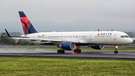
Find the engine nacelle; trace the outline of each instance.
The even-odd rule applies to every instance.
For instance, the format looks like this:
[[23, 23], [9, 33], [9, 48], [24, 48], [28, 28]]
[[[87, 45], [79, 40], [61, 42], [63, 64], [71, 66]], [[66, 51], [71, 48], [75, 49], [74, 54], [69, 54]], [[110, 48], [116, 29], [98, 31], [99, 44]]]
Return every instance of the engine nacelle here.
[[76, 43], [70, 42], [63, 42], [59, 47], [66, 50], [70, 50], [74, 49], [76, 45], [74, 44]]
[[91, 45], [91, 48], [96, 49], [103, 49], [104, 47], [104, 45]]

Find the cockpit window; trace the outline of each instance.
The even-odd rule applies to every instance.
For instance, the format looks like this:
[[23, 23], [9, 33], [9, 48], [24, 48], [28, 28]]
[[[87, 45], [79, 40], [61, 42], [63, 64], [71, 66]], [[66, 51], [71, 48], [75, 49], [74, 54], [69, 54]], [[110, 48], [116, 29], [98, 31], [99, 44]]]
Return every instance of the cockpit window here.
[[128, 38], [130, 36], [126, 35], [122, 35], [121, 38]]

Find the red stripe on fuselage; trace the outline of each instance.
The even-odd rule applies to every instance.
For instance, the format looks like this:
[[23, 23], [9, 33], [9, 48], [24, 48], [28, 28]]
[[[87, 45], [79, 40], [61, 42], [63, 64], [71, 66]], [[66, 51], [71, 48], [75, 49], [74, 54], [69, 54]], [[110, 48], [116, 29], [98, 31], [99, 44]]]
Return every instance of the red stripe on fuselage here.
[[20, 18], [26, 25], [26, 29], [27, 31], [25, 33], [25, 26], [22, 22], [22, 26], [25, 34], [29, 34], [28, 33], [31, 23], [27, 17], [20, 17]]

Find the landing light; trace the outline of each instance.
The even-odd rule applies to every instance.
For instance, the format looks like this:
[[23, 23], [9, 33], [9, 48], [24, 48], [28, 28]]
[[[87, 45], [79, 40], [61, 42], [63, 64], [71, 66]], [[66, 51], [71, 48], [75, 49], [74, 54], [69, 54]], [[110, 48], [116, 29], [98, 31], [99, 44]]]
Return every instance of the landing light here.
[[115, 46], [115, 48], [118, 48], [118, 46]]

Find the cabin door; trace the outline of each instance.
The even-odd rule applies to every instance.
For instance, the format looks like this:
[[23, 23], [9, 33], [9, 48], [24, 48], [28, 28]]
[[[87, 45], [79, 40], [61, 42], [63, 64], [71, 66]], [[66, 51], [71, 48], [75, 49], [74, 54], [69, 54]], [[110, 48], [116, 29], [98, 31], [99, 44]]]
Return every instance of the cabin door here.
[[91, 42], [92, 38], [92, 34], [89, 35], [89, 39]]
[[117, 34], [114, 34], [114, 40], [118, 39], [117, 38]]

